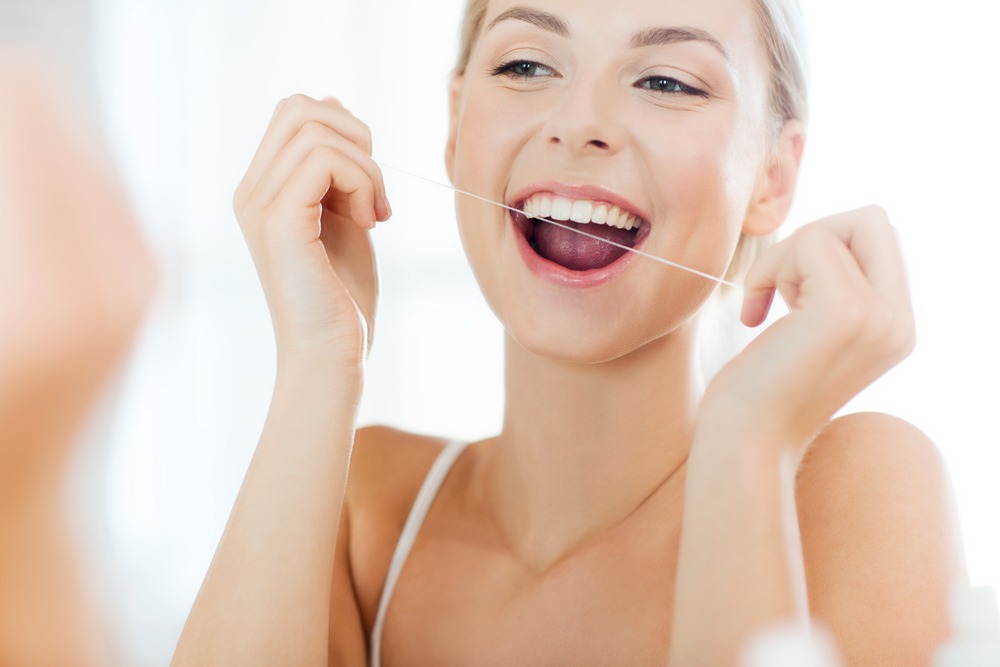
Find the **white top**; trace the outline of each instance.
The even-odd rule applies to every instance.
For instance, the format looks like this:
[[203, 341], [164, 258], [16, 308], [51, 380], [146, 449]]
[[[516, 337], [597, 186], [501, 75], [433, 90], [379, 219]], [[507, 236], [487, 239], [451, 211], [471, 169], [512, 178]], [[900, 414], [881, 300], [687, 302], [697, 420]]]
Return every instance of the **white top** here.
[[469, 443], [457, 442], [453, 441], [448, 443], [442, 450], [431, 467], [417, 495], [396, 546], [387, 574], [370, 640], [370, 667], [381, 667], [381, 641], [387, 608], [400, 574], [429, 509], [441, 486], [457, 458]]

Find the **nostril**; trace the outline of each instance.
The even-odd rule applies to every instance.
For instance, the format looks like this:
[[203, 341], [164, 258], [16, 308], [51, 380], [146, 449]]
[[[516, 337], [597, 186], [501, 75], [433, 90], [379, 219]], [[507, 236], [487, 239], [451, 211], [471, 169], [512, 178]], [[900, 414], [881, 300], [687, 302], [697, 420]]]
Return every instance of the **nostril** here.
[[[586, 142], [585, 147], [588, 148], [592, 147], [601, 150], [609, 150], [612, 145], [605, 141], [597, 139], [592, 139]], [[549, 139], [549, 143], [553, 145], [562, 145], [564, 142], [557, 136], [551, 136]]]

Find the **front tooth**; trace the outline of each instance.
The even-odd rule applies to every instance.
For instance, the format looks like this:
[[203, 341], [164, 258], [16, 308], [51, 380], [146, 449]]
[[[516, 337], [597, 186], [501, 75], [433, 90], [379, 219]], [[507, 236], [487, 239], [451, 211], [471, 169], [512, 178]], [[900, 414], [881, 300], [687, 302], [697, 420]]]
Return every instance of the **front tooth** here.
[[552, 199], [546, 196], [542, 196], [537, 200], [538, 206], [537, 216], [541, 218], [546, 218], [551, 216], [552, 210]]
[[572, 209], [572, 202], [567, 199], [557, 197], [553, 199], [552, 205], [551, 216], [555, 220], [564, 221], [569, 219]]
[[572, 204], [570, 218], [571, 220], [578, 223], [590, 223], [593, 209], [593, 204], [587, 201], [577, 201]]
[[608, 217], [608, 206], [605, 204], [599, 204], [594, 207], [591, 220], [593, 223], [602, 224], [606, 224]]

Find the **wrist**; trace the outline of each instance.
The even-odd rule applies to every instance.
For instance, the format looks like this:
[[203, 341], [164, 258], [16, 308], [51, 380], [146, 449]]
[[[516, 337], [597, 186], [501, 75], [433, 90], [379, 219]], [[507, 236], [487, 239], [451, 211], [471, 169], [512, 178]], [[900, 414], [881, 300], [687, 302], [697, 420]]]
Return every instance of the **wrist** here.
[[277, 359], [276, 388], [286, 390], [300, 388], [308, 393], [320, 394], [354, 404], [359, 403], [364, 384], [365, 366], [363, 360], [346, 361], [334, 355], [328, 355], [314, 350], [308, 353], [284, 351], [279, 350]]
[[726, 450], [728, 455], [761, 457], [777, 463], [786, 457], [799, 460], [816, 433], [815, 420], [801, 418], [800, 411], [788, 409], [788, 404], [752, 400], [748, 395], [734, 399], [726, 393], [708, 391], [699, 406], [694, 442], [701, 448]]
[[801, 458], [800, 454], [805, 448], [801, 438], [775, 420], [770, 423], [766, 420], [744, 419], [736, 415], [721, 418], [708, 415], [700, 416], [692, 441], [691, 456], [693, 462], [704, 459], [712, 462], [707, 465], [723, 465], [744, 471], [754, 469], [780, 469], [796, 464]]

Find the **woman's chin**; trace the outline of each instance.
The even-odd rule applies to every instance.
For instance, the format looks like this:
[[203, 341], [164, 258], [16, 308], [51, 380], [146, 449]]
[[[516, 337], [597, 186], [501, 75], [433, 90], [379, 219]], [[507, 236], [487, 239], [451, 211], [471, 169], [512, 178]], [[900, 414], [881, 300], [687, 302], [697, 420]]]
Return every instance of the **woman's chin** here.
[[609, 363], [629, 355], [650, 342], [650, 337], [642, 338], [619, 331], [611, 331], [603, 327], [593, 327], [587, 329], [571, 326], [556, 326], [558, 322], [548, 319], [544, 325], [530, 324], [519, 326], [509, 322], [504, 324], [509, 342], [508, 354], [512, 345], [534, 357], [559, 362], [586, 365]]

